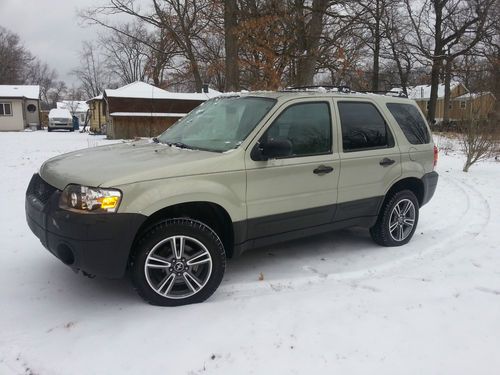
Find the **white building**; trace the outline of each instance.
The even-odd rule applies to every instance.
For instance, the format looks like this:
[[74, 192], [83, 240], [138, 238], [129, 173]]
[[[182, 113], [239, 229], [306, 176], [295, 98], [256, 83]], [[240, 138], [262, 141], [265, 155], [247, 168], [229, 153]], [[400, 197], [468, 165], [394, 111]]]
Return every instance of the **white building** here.
[[22, 131], [26, 128], [32, 126], [39, 127], [41, 122], [40, 117], [40, 87], [32, 85], [0, 85], [0, 131]]
[[65, 109], [69, 110], [71, 114], [78, 117], [80, 125], [84, 124], [87, 114], [89, 110], [89, 105], [84, 101], [80, 101], [64, 100], [61, 102], [57, 102], [57, 109]]

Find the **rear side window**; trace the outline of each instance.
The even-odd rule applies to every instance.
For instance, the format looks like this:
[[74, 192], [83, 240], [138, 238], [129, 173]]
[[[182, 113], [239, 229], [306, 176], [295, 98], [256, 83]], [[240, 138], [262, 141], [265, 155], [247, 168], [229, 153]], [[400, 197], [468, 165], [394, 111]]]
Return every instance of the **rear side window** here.
[[388, 103], [387, 107], [397, 122], [410, 144], [426, 144], [430, 142], [430, 136], [425, 121], [415, 106], [410, 104], [392, 103]]
[[328, 103], [320, 102], [311, 102], [292, 105], [284, 110], [269, 128], [266, 133], [265, 137], [277, 139], [288, 139], [292, 144], [292, 156], [305, 156], [329, 153], [331, 152], [332, 136], [331, 115]]
[[343, 142], [343, 149], [345, 152], [362, 150], [367, 149], [393, 147], [393, 141], [384, 119], [373, 104], [366, 102], [339, 102], [338, 105], [341, 123]]

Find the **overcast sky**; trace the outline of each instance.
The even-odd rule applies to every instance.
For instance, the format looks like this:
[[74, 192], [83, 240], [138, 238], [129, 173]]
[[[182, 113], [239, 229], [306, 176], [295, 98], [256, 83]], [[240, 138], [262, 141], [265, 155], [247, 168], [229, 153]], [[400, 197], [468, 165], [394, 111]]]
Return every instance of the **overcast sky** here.
[[76, 79], [69, 75], [70, 71], [78, 65], [78, 54], [82, 41], [96, 39], [97, 27], [90, 27], [82, 28], [76, 14], [78, 9], [84, 8], [104, 2], [102, 0], [0, 0], [0, 25], [19, 35], [27, 49], [33, 54], [46, 62], [57, 71], [59, 78], [67, 82], [70, 87]]

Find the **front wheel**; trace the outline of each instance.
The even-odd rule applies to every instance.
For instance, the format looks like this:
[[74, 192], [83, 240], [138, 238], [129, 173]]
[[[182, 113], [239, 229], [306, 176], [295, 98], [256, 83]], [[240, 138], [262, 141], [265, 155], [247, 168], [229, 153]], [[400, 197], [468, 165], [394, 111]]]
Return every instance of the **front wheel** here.
[[409, 190], [403, 190], [394, 194], [384, 202], [375, 225], [370, 230], [371, 238], [378, 244], [384, 246], [400, 246], [409, 242], [415, 232], [419, 216], [419, 203], [414, 193]]
[[132, 280], [135, 288], [141, 297], [151, 304], [165, 306], [175, 306], [201, 302], [205, 300], [213, 294], [221, 282], [224, 274], [226, 257], [223, 245], [216, 233], [206, 225], [195, 220], [181, 218], [168, 220], [159, 223], [144, 233], [137, 244], [131, 264]]

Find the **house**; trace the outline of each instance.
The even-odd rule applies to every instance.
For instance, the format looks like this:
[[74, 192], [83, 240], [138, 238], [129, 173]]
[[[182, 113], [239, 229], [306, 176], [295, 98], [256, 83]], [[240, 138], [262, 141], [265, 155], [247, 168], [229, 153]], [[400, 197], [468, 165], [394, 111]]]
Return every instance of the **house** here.
[[37, 85], [0, 85], [0, 131], [22, 131], [28, 127], [33, 127], [40, 128], [41, 124], [40, 115], [40, 87]]
[[103, 96], [106, 103], [106, 116], [108, 121], [106, 133], [109, 138], [114, 139], [121, 138], [128, 139], [136, 137], [152, 137], [160, 134], [179, 119], [183, 117], [193, 109], [205, 101], [220, 94], [219, 92], [205, 87], [203, 93], [180, 93], [167, 91], [143, 82], [138, 81], [117, 89], [105, 90]]
[[[422, 111], [427, 116], [429, 101], [430, 101], [431, 85], [419, 85], [412, 87], [408, 88], [408, 97], [415, 100]], [[438, 87], [438, 100], [437, 98], [435, 117], [436, 121], [442, 120], [444, 116], [444, 108], [445, 84], [439, 84]], [[450, 87], [450, 99], [460, 96], [469, 92], [469, 91], [462, 83], [456, 82], [451, 82]]]
[[[496, 99], [494, 95], [490, 92], [476, 93], [470, 93], [466, 86], [459, 82], [452, 82], [450, 86], [450, 101], [448, 105], [449, 111], [449, 116], [450, 120], [461, 120], [472, 115], [478, 118], [486, 118], [493, 110]], [[415, 100], [424, 114], [427, 115], [430, 98], [430, 85], [420, 85], [408, 88], [408, 97]], [[437, 100], [435, 118], [438, 122], [442, 120], [444, 116], [444, 102], [445, 84], [438, 84], [438, 96]]]
[[61, 102], [56, 102], [57, 109], [65, 109], [69, 110], [72, 115], [77, 117], [81, 126], [84, 124], [89, 110], [89, 105], [85, 101], [69, 100], [64, 100]]
[[495, 104], [496, 98], [491, 92], [481, 92], [479, 93], [467, 93], [453, 98], [450, 102], [450, 118], [457, 120], [472, 118], [479, 119], [483, 119], [487, 118], [489, 114], [493, 112]]
[[106, 102], [104, 99], [103, 94], [101, 94], [93, 98], [92, 98], [86, 102], [88, 104], [90, 112], [90, 117], [89, 121], [90, 131], [94, 133], [106, 133], [107, 117], [107, 109]]

